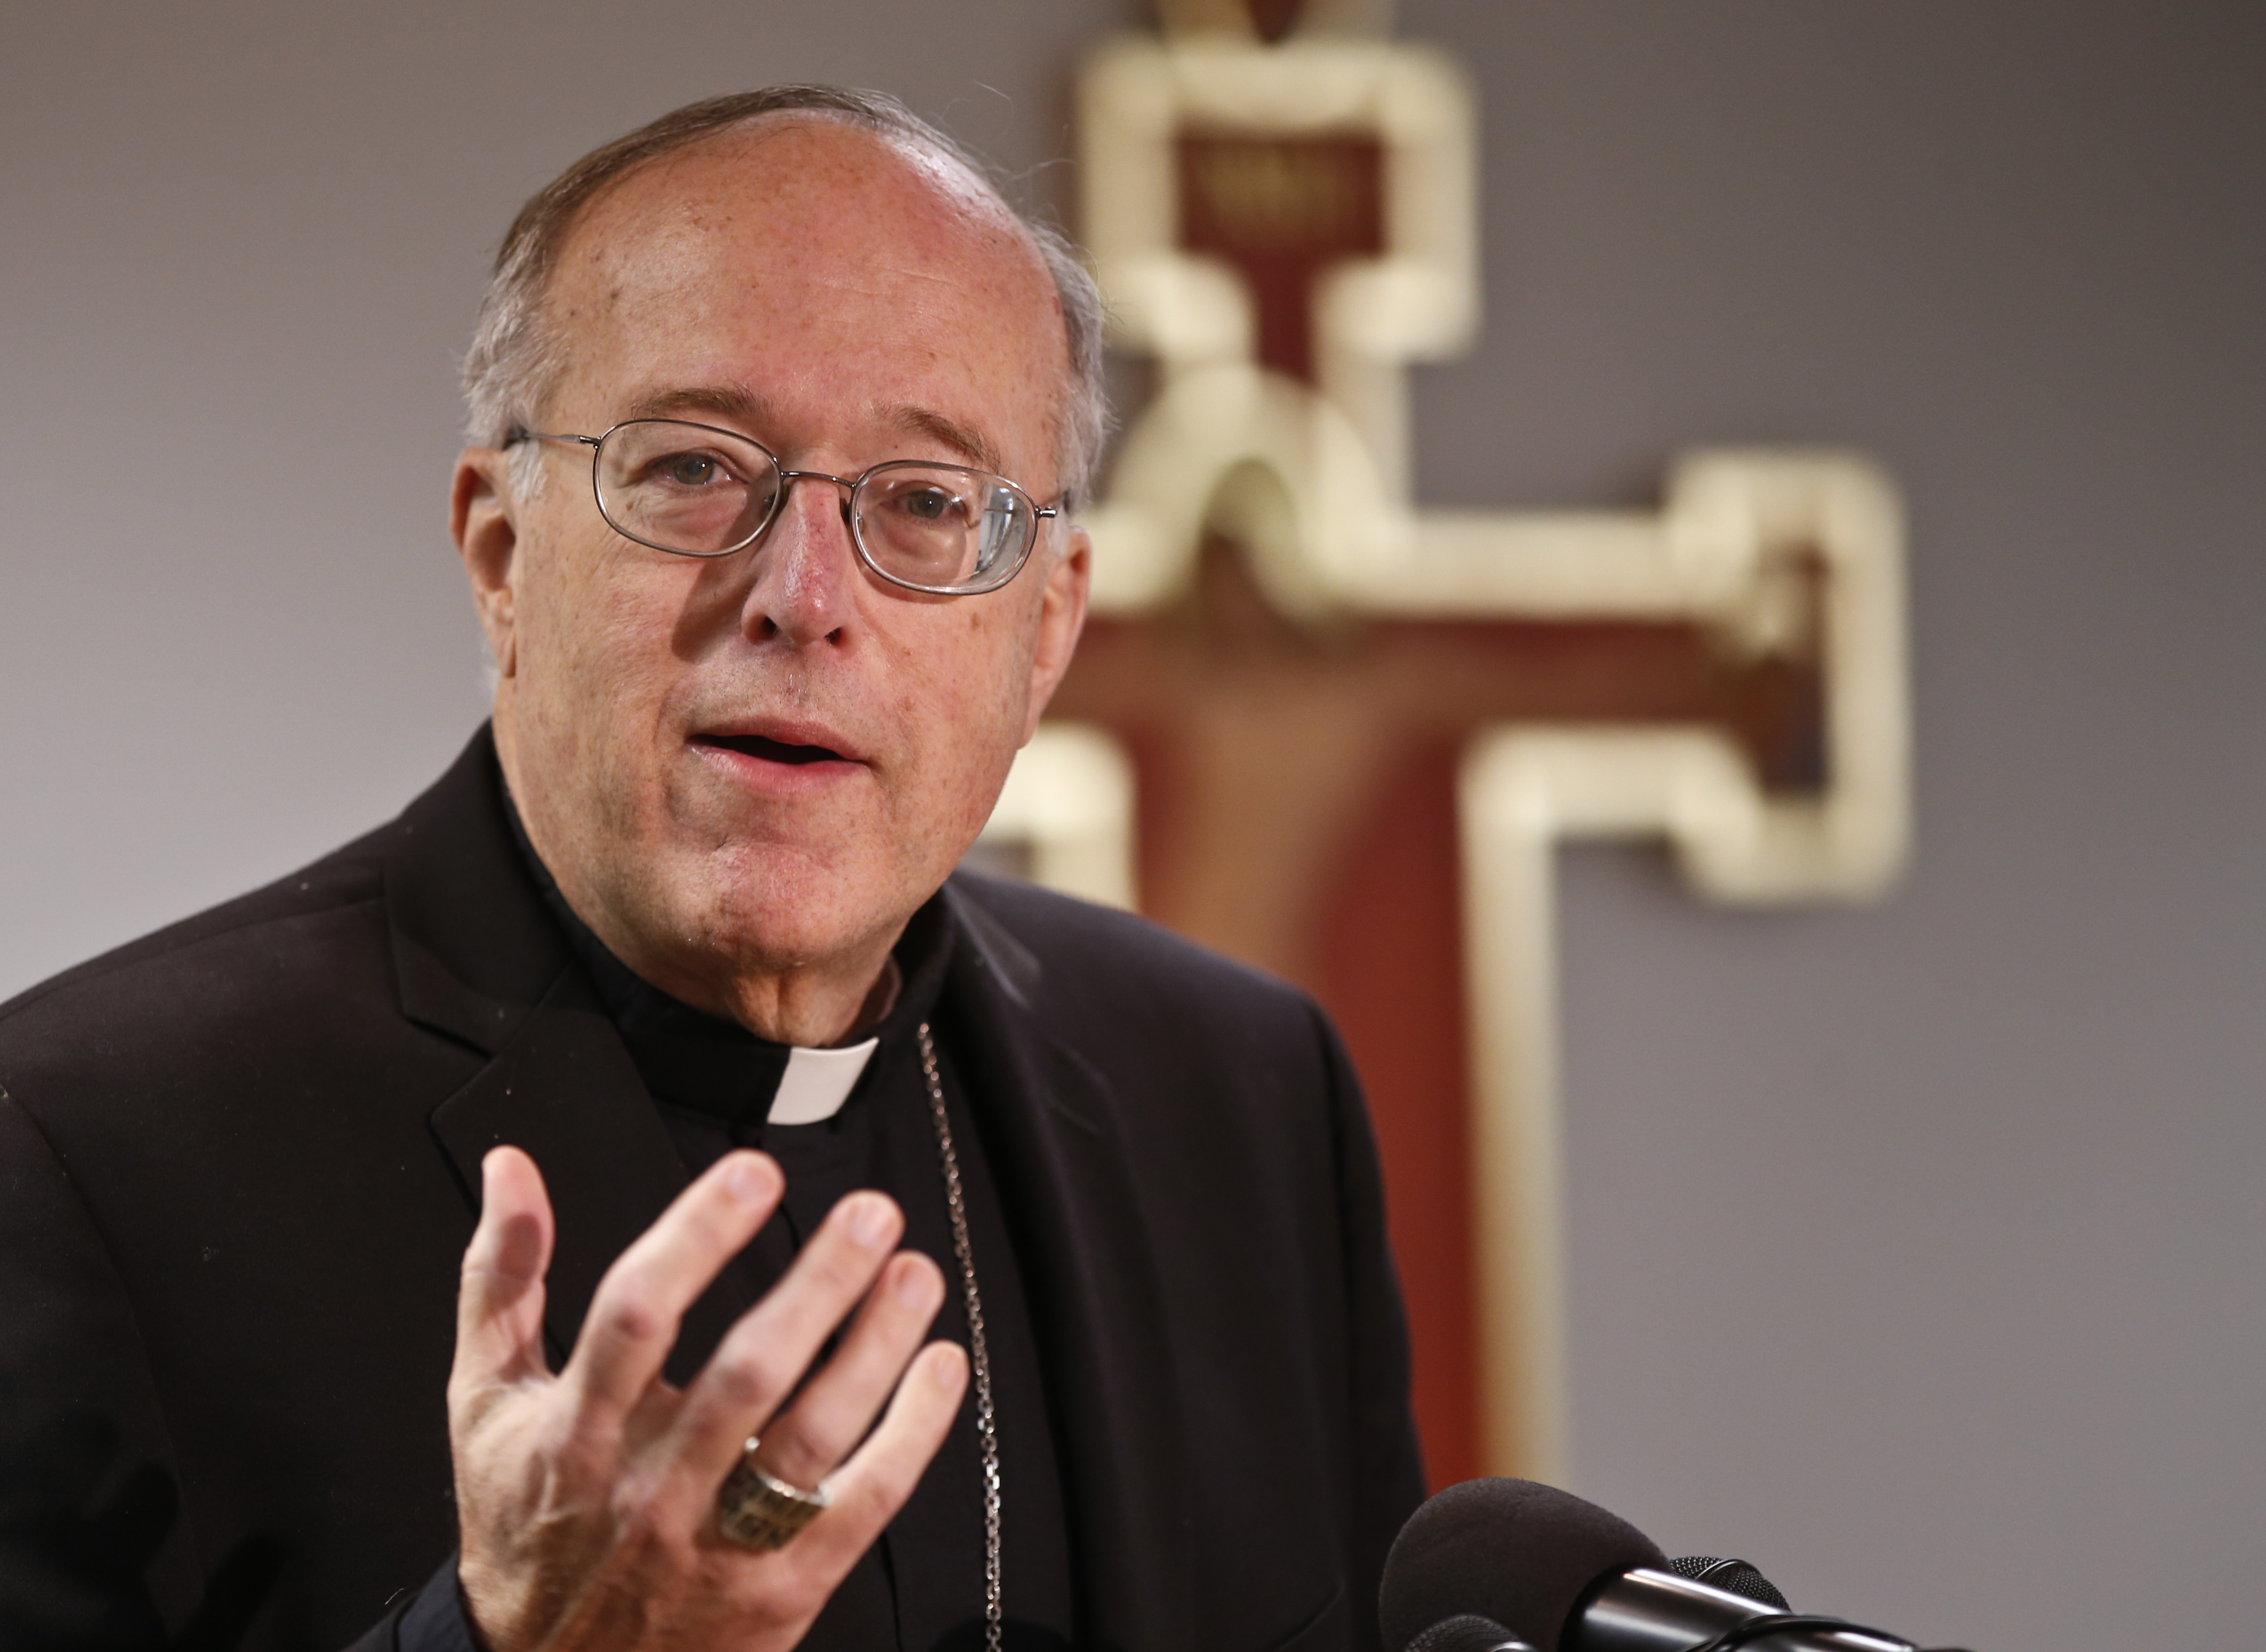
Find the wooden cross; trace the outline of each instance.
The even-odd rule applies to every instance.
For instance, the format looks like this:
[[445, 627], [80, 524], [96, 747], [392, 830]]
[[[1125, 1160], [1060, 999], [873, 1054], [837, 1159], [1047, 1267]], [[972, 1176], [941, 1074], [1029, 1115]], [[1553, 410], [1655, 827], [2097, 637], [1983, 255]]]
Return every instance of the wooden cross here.
[[[1139, 907], [1180, 932], [1308, 986], [1337, 1020], [1368, 1088], [1385, 1164], [1392, 1233], [1411, 1313], [1419, 1420], [1432, 1481], [1560, 1469], [1549, 1209], [1496, 1218], [1502, 1132], [1474, 1128], [1490, 1085], [1474, 1067], [1475, 1034], [1516, 1013], [1473, 999], [1471, 894], [1473, 749], [1509, 727], [1543, 726], [1578, 757], [1584, 730], [1675, 730], [1715, 764], [1716, 815], [1790, 828], [1715, 855], [1719, 893], [1846, 893], [1876, 883], [1896, 859], [1902, 802], [1895, 631], [1892, 530], [1830, 502], [1865, 495], [1846, 465], [1804, 493], [1800, 459], [1721, 463], [1663, 517], [1429, 518], [1408, 507], [1401, 484], [1400, 362], [1454, 347], [1470, 328], [1469, 224], [1452, 222], [1454, 184], [1469, 171], [1462, 88], [1436, 59], [1380, 41], [1268, 42], [1288, 31], [1298, 8], [1273, 5], [1241, 40], [1215, 34], [1108, 48], [1088, 69], [1083, 99], [1088, 239], [1135, 341], [1160, 358], [1159, 394], [1127, 443], [1108, 501], [1095, 511], [1097, 611], [1050, 715], [1111, 735], [1130, 762]], [[1528, 1129], [1511, 1144], [1529, 1205], [1548, 1205], [1549, 1130]], [[1406, 198], [1431, 189], [1431, 223]]]
[[1432, 1480], [1443, 1484], [1482, 1473], [1470, 1188], [1469, 1101], [1456, 796], [1459, 758], [1474, 734], [1505, 723], [1700, 723], [1727, 730], [1766, 781], [1790, 792], [1815, 788], [1822, 758], [1822, 679], [1815, 654], [1727, 659], [1699, 624], [1668, 622], [1349, 619], [1322, 628], [1292, 623], [1270, 607], [1250, 577], [1240, 545], [1220, 535], [1208, 540], [1195, 589], [1161, 614], [1093, 622], [1052, 714], [1110, 730], [1131, 754], [1137, 777], [1136, 830], [1140, 910], [1191, 938], [1296, 980], [1313, 991], [1338, 1023], [1367, 1086], [1386, 1170], [1392, 1218], [1417, 1350], [1418, 1407]]

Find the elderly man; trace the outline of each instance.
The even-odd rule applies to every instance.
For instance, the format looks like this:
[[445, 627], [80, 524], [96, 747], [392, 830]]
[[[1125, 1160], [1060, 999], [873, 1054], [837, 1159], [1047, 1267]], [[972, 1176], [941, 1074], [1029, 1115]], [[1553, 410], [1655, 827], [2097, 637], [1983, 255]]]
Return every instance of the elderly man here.
[[398, 821], [290, 878], [51, 981], [1, 1011], [0, 1643], [44, 1645], [555, 1648], [1368, 1647], [1382, 1552], [1419, 1495], [1400, 1325], [1365, 1117], [1337, 1041], [1308, 1001], [1123, 916], [954, 872], [1070, 659], [1082, 621], [1090, 549], [1071, 515], [1101, 438], [1097, 300], [1059, 243], [1020, 221], [947, 141], [884, 99], [789, 87], [689, 107], [586, 157], [528, 204], [506, 241], [466, 371], [476, 438], [457, 471], [451, 522], [498, 672], [492, 726]]

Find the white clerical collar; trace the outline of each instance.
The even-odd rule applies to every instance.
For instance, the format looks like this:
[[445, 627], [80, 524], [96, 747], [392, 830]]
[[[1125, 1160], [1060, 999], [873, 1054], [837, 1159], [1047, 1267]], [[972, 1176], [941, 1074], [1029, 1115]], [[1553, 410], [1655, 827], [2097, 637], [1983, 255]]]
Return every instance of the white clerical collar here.
[[768, 1113], [769, 1124], [800, 1125], [819, 1122], [833, 1116], [846, 1100], [879, 1044], [877, 1036], [844, 1049], [791, 1048], [786, 1066]]

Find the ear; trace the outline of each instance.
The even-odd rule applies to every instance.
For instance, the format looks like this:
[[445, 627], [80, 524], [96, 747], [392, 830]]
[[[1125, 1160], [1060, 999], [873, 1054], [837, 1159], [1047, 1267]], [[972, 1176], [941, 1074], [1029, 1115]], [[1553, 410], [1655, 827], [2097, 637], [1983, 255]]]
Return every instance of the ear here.
[[1031, 687], [1024, 741], [1028, 742], [1072, 658], [1085, 618], [1090, 584], [1092, 550], [1089, 536], [1083, 527], [1071, 527], [1068, 547], [1047, 567], [1032, 669]]
[[517, 530], [513, 500], [504, 471], [510, 461], [505, 450], [472, 446], [461, 454], [453, 479], [450, 501], [450, 530], [464, 566], [479, 621], [501, 679], [509, 679], [515, 674], [515, 586]]

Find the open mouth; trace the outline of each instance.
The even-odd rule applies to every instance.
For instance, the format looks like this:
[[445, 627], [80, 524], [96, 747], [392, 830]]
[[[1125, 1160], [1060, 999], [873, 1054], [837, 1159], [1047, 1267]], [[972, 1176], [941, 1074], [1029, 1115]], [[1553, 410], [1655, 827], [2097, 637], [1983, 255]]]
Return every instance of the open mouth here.
[[702, 742], [772, 762], [796, 766], [844, 760], [840, 753], [822, 745], [790, 743], [759, 735], [703, 735]]

